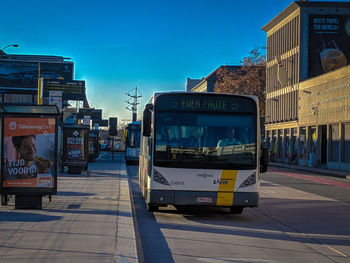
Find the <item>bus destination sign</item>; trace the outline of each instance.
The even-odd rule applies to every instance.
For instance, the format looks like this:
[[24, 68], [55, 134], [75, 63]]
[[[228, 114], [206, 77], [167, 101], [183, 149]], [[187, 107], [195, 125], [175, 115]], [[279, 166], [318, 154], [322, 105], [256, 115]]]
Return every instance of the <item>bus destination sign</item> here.
[[157, 110], [163, 110], [186, 111], [194, 111], [217, 112], [240, 112], [251, 113], [255, 112], [256, 107], [253, 99], [247, 97], [237, 96], [222, 95], [214, 96], [207, 96], [200, 94], [168, 94], [159, 96], [157, 99]]

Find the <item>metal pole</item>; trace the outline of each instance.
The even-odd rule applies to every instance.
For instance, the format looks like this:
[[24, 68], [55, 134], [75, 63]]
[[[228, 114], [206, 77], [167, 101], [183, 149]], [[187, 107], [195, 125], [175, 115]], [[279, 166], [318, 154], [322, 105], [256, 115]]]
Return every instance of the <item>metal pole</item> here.
[[1, 205], [8, 205], [8, 198], [7, 194], [2, 194], [1, 197]]
[[40, 65], [40, 61], [38, 64], [38, 75], [37, 82], [38, 80], [37, 95], [37, 104], [40, 105], [44, 103], [42, 103], [41, 92], [41, 80]]
[[138, 105], [137, 98], [137, 85], [135, 89], [134, 104], [132, 108], [132, 119], [133, 121], [137, 121], [137, 103]]
[[[131, 107], [126, 107], [126, 109], [130, 110], [132, 113], [132, 121], [137, 121], [137, 111], [138, 99], [142, 96], [138, 90], [138, 88], [136, 85], [135, 89], [131, 90], [127, 93], [125, 93], [126, 95], [130, 97], [131, 98], [127, 101], [124, 101]], [[135, 90], [135, 94], [133, 95], [130, 94], [130, 93]], [[130, 102], [130, 99], [134, 99], [132, 100]], [[138, 95], [139, 94], [141, 95]]]

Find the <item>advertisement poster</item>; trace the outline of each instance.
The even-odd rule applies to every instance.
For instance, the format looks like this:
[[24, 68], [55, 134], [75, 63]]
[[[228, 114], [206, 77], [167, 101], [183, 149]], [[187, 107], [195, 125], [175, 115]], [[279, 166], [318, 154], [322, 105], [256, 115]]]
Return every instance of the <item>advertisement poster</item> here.
[[61, 92], [62, 94], [61, 96], [63, 100], [85, 100], [86, 93], [85, 82], [86, 81], [76, 80], [68, 80], [58, 79], [54, 80], [50, 79], [46, 79], [45, 78], [43, 87], [44, 97], [49, 97], [49, 93], [52, 92]]
[[347, 65], [350, 63], [350, 47], [349, 43], [350, 39], [350, 16], [332, 15], [309, 15], [309, 46], [308, 53], [309, 51], [308, 60], [309, 62], [308, 67], [309, 77], [313, 77], [338, 69]]
[[54, 188], [54, 171], [55, 149], [55, 132], [56, 122], [55, 118], [22, 118], [4, 117], [4, 152], [3, 181], [3, 187], [15, 187]]
[[[33, 88], [37, 88], [38, 74], [38, 62], [22, 61], [12, 61], [8, 59], [4, 60], [0, 60], [0, 87], [10, 87]], [[60, 79], [68, 81], [73, 79], [74, 64], [71, 62], [57, 63], [40, 63], [40, 78], [56, 79]]]
[[68, 129], [65, 131], [65, 135], [64, 148], [67, 152], [66, 153], [66, 161], [70, 162], [74, 162], [83, 160], [85, 159], [84, 152], [84, 131], [81, 129]]

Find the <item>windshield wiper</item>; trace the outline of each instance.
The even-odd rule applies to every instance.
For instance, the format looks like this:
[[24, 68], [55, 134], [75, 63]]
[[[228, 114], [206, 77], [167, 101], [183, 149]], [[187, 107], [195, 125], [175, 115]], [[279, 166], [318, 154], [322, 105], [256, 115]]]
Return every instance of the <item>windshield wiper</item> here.
[[193, 155], [194, 156], [189, 156], [183, 160], [211, 160], [216, 159], [216, 156], [210, 155], [204, 154], [206, 153], [200, 153], [202, 152], [198, 153], [198, 152]]

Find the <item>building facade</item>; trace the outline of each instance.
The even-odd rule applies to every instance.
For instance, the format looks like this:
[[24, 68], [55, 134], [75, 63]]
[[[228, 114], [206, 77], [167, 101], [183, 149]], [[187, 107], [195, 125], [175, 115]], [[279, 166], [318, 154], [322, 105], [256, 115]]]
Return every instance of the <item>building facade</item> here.
[[201, 79], [195, 79], [187, 78], [186, 81], [186, 91], [191, 92], [192, 90], [197, 84], [201, 82]]
[[297, 1], [290, 5], [262, 28], [267, 34], [266, 103], [266, 136], [270, 149], [271, 161], [314, 167], [326, 167], [332, 169], [350, 170], [350, 69], [350, 3], [342, 2], [317, 2]]
[[223, 68], [229, 71], [236, 71], [242, 67], [240, 66], [220, 66], [206, 77], [204, 77], [193, 87], [192, 87], [191, 91], [196, 92], [214, 92], [215, 90], [215, 85], [218, 80], [218, 71], [222, 68]]
[[3, 52], [0, 55], [0, 103], [22, 103], [37, 104], [38, 85], [38, 77], [48, 79], [57, 79], [70, 81], [74, 79], [74, 63], [61, 56], [28, 55], [21, 55], [7, 54]]

